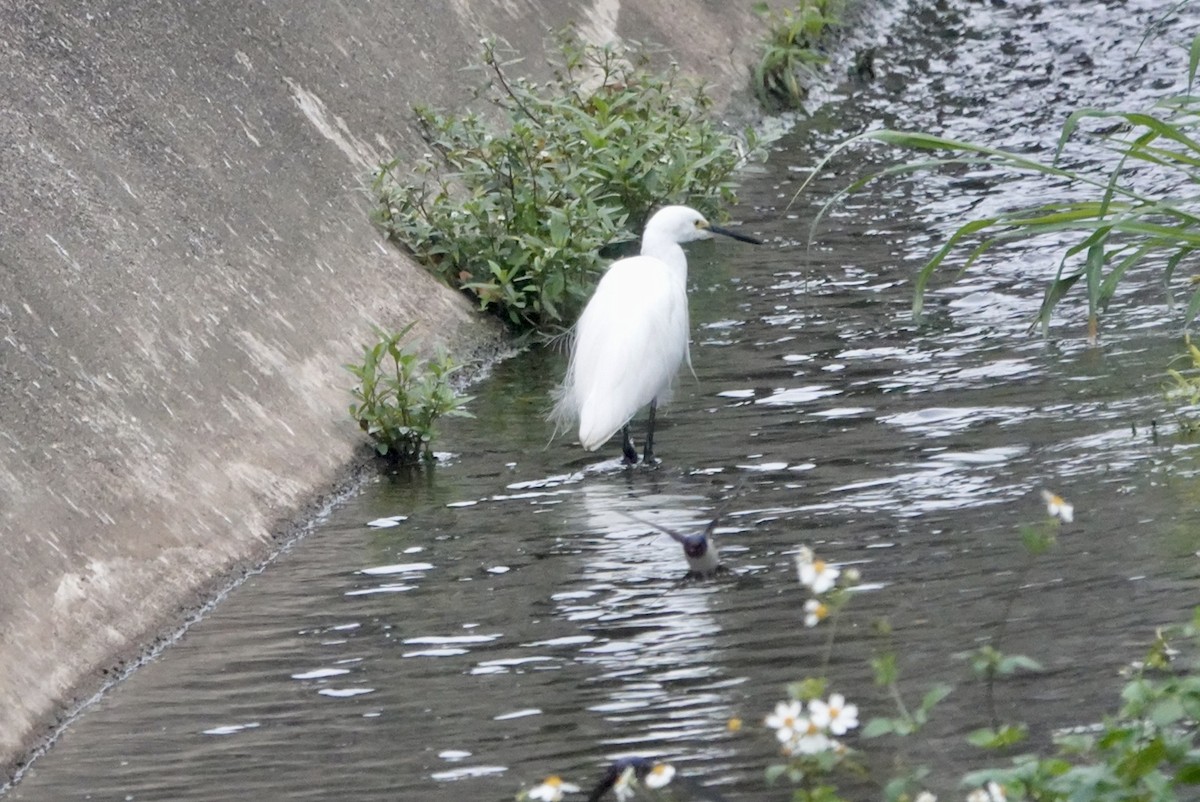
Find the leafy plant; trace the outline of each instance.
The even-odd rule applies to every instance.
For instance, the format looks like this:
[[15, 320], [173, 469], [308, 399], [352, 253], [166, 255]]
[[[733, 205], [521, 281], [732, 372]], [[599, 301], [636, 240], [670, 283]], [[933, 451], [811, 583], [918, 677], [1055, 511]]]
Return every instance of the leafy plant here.
[[422, 458], [432, 459], [431, 445], [435, 435], [434, 422], [441, 416], [471, 416], [464, 406], [472, 399], [462, 395], [451, 386], [449, 378], [459, 368], [448, 355], [441, 355], [433, 359], [424, 359], [400, 343], [415, 325], [409, 325], [393, 334], [375, 327], [377, 342], [364, 346], [362, 362], [344, 366], [360, 383], [351, 391], [355, 399], [349, 409], [350, 415], [373, 440], [376, 451], [394, 464], [411, 464]]
[[[1193, 96], [1189, 93], [1165, 98], [1143, 113], [1084, 108], [1071, 114], [1063, 125], [1052, 161], [1048, 162], [981, 144], [914, 132], [877, 129], [851, 138], [835, 147], [813, 171], [814, 176], [839, 152], [868, 142], [930, 153], [934, 156], [887, 167], [855, 181], [826, 204], [816, 221], [835, 203], [876, 179], [962, 166], [995, 168], [999, 171], [1031, 173], [1092, 191], [1090, 199], [1030, 205], [962, 223], [920, 270], [915, 281], [914, 313], [920, 315], [927, 283], [951, 253], [967, 250], [959, 275], [995, 246], [1044, 234], [1073, 235], [1078, 239], [1064, 251], [1033, 324], [1047, 327], [1053, 309], [1080, 280], [1087, 292], [1089, 337], [1097, 337], [1100, 316], [1129, 270], [1153, 256], [1162, 261], [1162, 283], [1167, 287], [1180, 263], [1200, 247], [1200, 216], [1196, 192], [1200, 179], [1200, 98]], [[1108, 172], [1063, 167], [1065, 150], [1085, 137], [1088, 144], [1098, 145], [1117, 156], [1115, 165]], [[1132, 179], [1137, 165], [1153, 165], [1163, 178], [1155, 184], [1178, 186], [1171, 194], [1137, 189]], [[1200, 60], [1199, 36], [1191, 44], [1189, 83], [1194, 81]], [[1185, 316], [1189, 322], [1200, 309], [1200, 291], [1193, 291]], [[1103, 125], [1085, 133], [1084, 121], [1097, 121]]]
[[1024, 754], [1013, 759], [1009, 767], [986, 769], [965, 776], [963, 784], [1000, 783], [1010, 799], [1063, 800], [1169, 800], [1194, 797], [1200, 778], [1200, 752], [1195, 721], [1200, 712], [1200, 675], [1195, 668], [1181, 670], [1172, 665], [1172, 656], [1178, 653], [1168, 645], [1168, 638], [1181, 638], [1200, 644], [1200, 608], [1188, 624], [1159, 632], [1148, 655], [1122, 690], [1120, 708], [1093, 731], [1057, 736], [1051, 755]]
[[742, 160], [739, 141], [719, 131], [705, 116], [711, 102], [704, 87], [686, 84], [673, 65], [662, 74], [650, 71], [645, 57], [618, 46], [595, 47], [563, 35], [553, 80], [543, 84], [509, 76], [493, 42], [484, 43], [483, 65], [492, 79], [482, 93], [500, 109], [507, 125], [498, 131], [480, 114], [442, 114], [423, 107], [415, 111], [434, 153], [417, 164], [412, 180], [398, 176], [399, 160], [383, 165], [374, 183], [381, 202], [378, 218], [388, 234], [449, 283], [476, 296], [482, 309], [496, 312], [518, 329], [552, 331], [566, 327], [577, 316], [604, 264], [601, 251], [617, 242], [634, 240], [655, 205], [684, 202], [710, 215], [734, 199], [731, 176]]
[[[788, 762], [768, 766], [767, 777], [772, 783], [784, 778], [794, 786], [793, 800], [832, 802], [844, 799], [838, 775], [849, 775], [852, 782], [873, 777], [870, 765], [848, 744], [837, 738], [858, 727], [858, 707], [833, 694], [827, 703], [821, 699], [829, 682], [825, 676], [812, 676], [788, 686], [789, 699], [779, 703], [763, 723], [774, 730]], [[876, 685], [885, 690], [896, 713], [871, 717], [857, 733], [861, 739], [891, 738], [897, 745], [889, 778], [875, 781], [888, 802], [931, 802], [935, 797], [922, 787], [932, 771], [925, 765], [909, 766], [899, 739], [915, 737], [928, 724], [939, 705], [955, 690], [940, 682], [928, 687], [915, 708], [906, 700], [900, 688], [898, 659], [891, 643], [894, 631], [886, 618], [875, 622], [874, 631], [888, 641], [888, 647], [870, 660]], [[997, 682], [1021, 672], [1041, 670], [1037, 662], [1022, 655], [1006, 655], [999, 650], [1016, 595], [1024, 584], [1024, 576], [1013, 588], [990, 642], [965, 655], [977, 679], [983, 684], [990, 727], [973, 731], [966, 740], [978, 748], [1007, 749], [1026, 740], [1028, 728], [1023, 724], [1003, 724], [998, 721], [994, 699]], [[855, 568], [840, 569], [816, 558], [810, 548], [802, 547], [797, 558], [799, 578], [821, 606], [814, 615], [812, 600], [805, 605], [807, 627], [825, 626], [830, 633], [820, 670], [825, 671], [830, 663], [833, 627], [844, 610], [850, 590], [862, 579]], [[1021, 542], [1029, 558], [1024, 572], [1031, 570], [1034, 560], [1053, 547], [1060, 524], [1074, 521], [1074, 506], [1047, 490], [1042, 491], [1048, 516], [1043, 522], [1020, 527]], [[970, 801], [996, 802], [1005, 799], [1003, 787], [996, 785], [967, 796]], [[971, 778], [978, 785], [992, 780], [990, 774]], [[1158, 653], [1167, 654], [1165, 646]]]
[[770, 30], [762, 43], [762, 54], [753, 72], [752, 81], [753, 89], [761, 104], [769, 111], [779, 111], [798, 108], [808, 95], [807, 84], [816, 78], [816, 68], [827, 62], [827, 58], [817, 47], [830, 28], [839, 24], [841, 0], [804, 0], [794, 8], [777, 13], [772, 11], [765, 2], [755, 3], [754, 10], [767, 21]]

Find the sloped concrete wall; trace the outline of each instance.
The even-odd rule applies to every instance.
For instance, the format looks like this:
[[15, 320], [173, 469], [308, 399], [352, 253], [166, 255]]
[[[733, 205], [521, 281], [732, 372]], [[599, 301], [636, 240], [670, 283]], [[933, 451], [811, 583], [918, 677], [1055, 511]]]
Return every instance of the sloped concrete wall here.
[[102, 685], [106, 674], [172, 628], [234, 572], [265, 557], [275, 540], [346, 476], [362, 439], [345, 415], [348, 380], [340, 365], [354, 358], [372, 323], [395, 326], [417, 318], [420, 332], [465, 354], [497, 341], [498, 329], [384, 242], [370, 224], [365, 177], [382, 158], [423, 152], [409, 110], [415, 102], [454, 109], [481, 78], [463, 68], [477, 61], [480, 36], [496, 34], [527, 55], [526, 68], [545, 71], [544, 33], [573, 21], [596, 42], [621, 34], [661, 44], [688, 72], [713, 80], [720, 101], [743, 88], [759, 23], [745, 4], [718, 0], [545, 0], [229, 0], [41, 1], [0, 3], [0, 784], [65, 709]]

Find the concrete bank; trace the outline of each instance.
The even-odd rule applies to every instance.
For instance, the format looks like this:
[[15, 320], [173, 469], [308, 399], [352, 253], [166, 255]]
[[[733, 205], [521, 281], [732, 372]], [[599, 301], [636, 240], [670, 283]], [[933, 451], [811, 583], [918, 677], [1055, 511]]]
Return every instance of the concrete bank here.
[[546, 70], [543, 33], [574, 21], [595, 42], [621, 35], [663, 45], [686, 71], [714, 82], [721, 103], [743, 88], [760, 24], [746, 4], [714, 0], [542, 0], [232, 2], [167, 0], [141, 2], [44, 0], [0, 5], [0, 636], [0, 787], [62, 715], [179, 623], [237, 571], [260, 560], [346, 476], [361, 447], [360, 433], [346, 418], [348, 378], [340, 366], [355, 356], [372, 323], [395, 326], [416, 318], [427, 342], [442, 341], [463, 355], [496, 346], [499, 330], [381, 239], [370, 223], [365, 175], [383, 157], [424, 151], [408, 110], [416, 102], [452, 109], [467, 99], [480, 74], [462, 70], [477, 60], [479, 37], [495, 33], [526, 55], [530, 71]]

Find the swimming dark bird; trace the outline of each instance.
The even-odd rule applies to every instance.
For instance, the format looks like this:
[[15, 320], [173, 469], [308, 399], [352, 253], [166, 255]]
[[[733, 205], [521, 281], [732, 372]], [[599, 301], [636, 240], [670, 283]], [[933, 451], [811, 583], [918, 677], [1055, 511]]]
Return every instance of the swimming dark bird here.
[[702, 532], [693, 534], [685, 534], [666, 526], [626, 512], [627, 516], [638, 522], [666, 533], [682, 547], [689, 566], [689, 571], [685, 578], [689, 579], [711, 577], [713, 574], [729, 570], [721, 564], [714, 535], [719, 521], [730, 503], [739, 496], [746, 480], [742, 478], [732, 488], [727, 497], [722, 500], [713, 513], [713, 517]]
[[664, 525], [627, 513], [629, 517], [641, 523], [654, 528], [668, 535], [682, 546], [689, 568], [686, 578], [704, 578], [726, 569], [721, 565], [717, 548], [713, 535], [719, 519], [715, 516], [702, 532], [693, 534], [684, 534]]
[[650, 405], [643, 462], [652, 463], [656, 409], [660, 401], [666, 400], [680, 365], [689, 361], [690, 331], [687, 292], [687, 259], [680, 244], [721, 235], [759, 245], [761, 240], [710, 224], [698, 211], [684, 206], [667, 206], [655, 213], [644, 228], [640, 255], [621, 259], [609, 266], [573, 329], [571, 355], [566, 377], [556, 392], [556, 403], [550, 418], [560, 427], [578, 421], [579, 441], [588, 452], [596, 450], [621, 430], [623, 461], [635, 465], [638, 459], [629, 431], [629, 422], [642, 406]]

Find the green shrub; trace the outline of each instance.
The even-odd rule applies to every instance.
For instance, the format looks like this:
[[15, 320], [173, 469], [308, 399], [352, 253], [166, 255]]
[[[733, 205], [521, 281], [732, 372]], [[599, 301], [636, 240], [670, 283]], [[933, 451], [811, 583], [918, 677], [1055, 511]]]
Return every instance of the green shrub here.
[[752, 87], [761, 104], [769, 111], [779, 111], [799, 108], [808, 93], [807, 86], [816, 76], [816, 69], [827, 62], [826, 56], [818, 50], [818, 44], [830, 28], [839, 24], [841, 0], [804, 0], [793, 9], [777, 13], [771, 11], [765, 2], [756, 3], [754, 10], [767, 21], [770, 30], [762, 43], [762, 55], [753, 72]]
[[362, 362], [344, 366], [360, 383], [351, 391], [356, 401], [349, 408], [350, 415], [373, 440], [376, 451], [394, 464], [411, 464], [421, 458], [432, 459], [431, 445], [435, 435], [434, 422], [441, 416], [470, 416], [463, 406], [472, 399], [459, 394], [450, 384], [449, 377], [459, 368], [447, 354], [430, 360], [423, 359], [400, 343], [415, 324], [410, 324], [398, 332], [390, 333], [375, 327], [377, 342], [364, 346]]
[[705, 116], [711, 102], [704, 87], [685, 84], [674, 65], [662, 73], [651, 72], [645, 59], [624, 48], [584, 45], [564, 36], [554, 79], [544, 84], [509, 77], [493, 43], [485, 43], [483, 62], [492, 79], [483, 93], [502, 110], [507, 126], [499, 131], [478, 114], [449, 115], [422, 108], [415, 110], [434, 153], [417, 164], [412, 180], [397, 176], [398, 160], [383, 165], [374, 184], [382, 204], [377, 218], [389, 234], [450, 284], [474, 294], [482, 308], [497, 313], [517, 328], [550, 331], [567, 327], [578, 314], [604, 264], [601, 251], [617, 242], [634, 240], [655, 205], [684, 202], [710, 215], [734, 200], [731, 175], [741, 162], [739, 141], [717, 129]]

